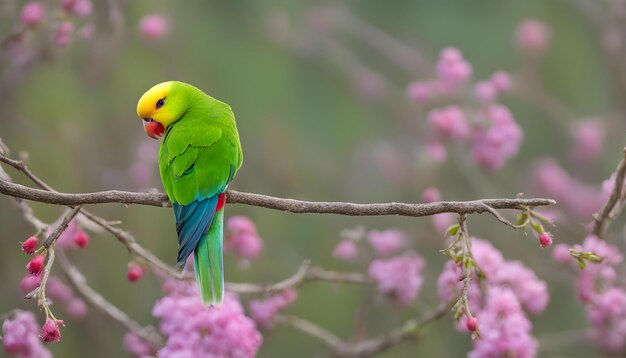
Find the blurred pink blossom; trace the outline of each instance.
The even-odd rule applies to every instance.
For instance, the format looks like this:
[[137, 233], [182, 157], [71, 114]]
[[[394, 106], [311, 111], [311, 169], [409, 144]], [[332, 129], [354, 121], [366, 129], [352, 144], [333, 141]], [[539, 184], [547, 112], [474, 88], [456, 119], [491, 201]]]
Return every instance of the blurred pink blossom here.
[[510, 76], [507, 72], [503, 71], [495, 71], [492, 75], [488, 81], [496, 88], [498, 92], [505, 93], [511, 90], [512, 84], [512, 80]]
[[446, 160], [447, 158], [447, 149], [439, 142], [431, 142], [426, 145], [426, 152], [429, 158], [433, 161], [438, 162], [442, 162]]
[[358, 256], [358, 248], [357, 243], [353, 240], [349, 239], [345, 239], [340, 241], [334, 249], [332, 256], [340, 260], [349, 261], [355, 260]]
[[39, 326], [34, 316], [31, 312], [23, 311], [16, 311], [14, 317], [5, 320], [2, 325], [2, 343], [5, 349], [8, 354], [23, 358], [52, 358], [52, 354], [44, 347], [38, 336], [39, 330]]
[[489, 81], [480, 81], [475, 84], [474, 89], [474, 95], [479, 102], [484, 103], [491, 103], [496, 99], [498, 92], [497, 88]]
[[437, 85], [431, 82], [418, 81], [414, 81], [407, 86], [407, 96], [413, 101], [419, 103], [425, 103], [433, 99], [437, 93]]
[[392, 297], [395, 301], [402, 305], [407, 305], [413, 302], [416, 298], [420, 290], [423, 283], [423, 277], [422, 272], [425, 265], [424, 260], [418, 255], [414, 253], [408, 253], [403, 255], [394, 257], [387, 259], [376, 259], [371, 262], [368, 271], [369, 275], [377, 284], [380, 292]]
[[43, 21], [46, 15], [46, 9], [44, 5], [39, 2], [33, 1], [25, 4], [22, 8], [20, 16], [20, 21], [25, 25], [29, 27], [38, 25]]
[[555, 261], [561, 264], [567, 264], [571, 262], [572, 262], [572, 258], [569, 252], [569, 246], [565, 244], [558, 244], [554, 246], [552, 255]]
[[431, 215], [431, 223], [435, 231], [443, 233], [455, 222], [456, 218], [455, 214], [447, 213], [443, 213], [439, 214]]
[[472, 65], [464, 59], [461, 51], [455, 48], [445, 48], [440, 52], [440, 57], [436, 64], [438, 76], [439, 78], [440, 88], [447, 92], [455, 89], [464, 82], [470, 79], [472, 72]]
[[62, 47], [67, 46], [70, 40], [71, 35], [74, 30], [74, 25], [72, 22], [64, 21], [59, 24], [55, 32], [54, 41], [57, 46]]
[[124, 336], [123, 343], [124, 348], [129, 352], [135, 357], [140, 357], [155, 356], [156, 348], [137, 335], [133, 333], [129, 332]]
[[439, 201], [441, 200], [441, 193], [438, 188], [434, 187], [427, 187], [422, 193], [422, 199], [424, 203], [429, 203]]
[[41, 282], [42, 277], [41, 276], [43, 275], [35, 275], [29, 274], [22, 279], [19, 285], [21, 292], [25, 295], [29, 293], [39, 286]]
[[263, 248], [263, 242], [257, 232], [256, 227], [252, 221], [246, 217], [242, 216], [233, 216], [228, 219], [226, 225], [227, 230], [226, 237], [224, 244], [224, 252], [233, 252], [240, 258], [250, 260], [256, 258], [261, 252]]
[[601, 154], [605, 136], [605, 128], [602, 121], [595, 119], [591, 119], [577, 123], [572, 129], [571, 133], [573, 141], [573, 146], [571, 150], [571, 157], [575, 163], [585, 164], [589, 164], [596, 160]]
[[393, 254], [403, 248], [406, 244], [407, 239], [405, 234], [398, 230], [386, 230], [382, 231], [372, 230], [367, 233], [367, 240], [374, 249], [377, 255], [382, 256]]
[[544, 23], [534, 19], [526, 19], [519, 24], [516, 31], [516, 40], [517, 44], [523, 51], [535, 54], [543, 54], [547, 49], [550, 44], [551, 38], [551, 29]]
[[297, 299], [297, 292], [292, 288], [288, 289], [283, 291], [264, 300], [252, 300], [249, 305], [250, 314], [255, 322], [266, 329], [271, 329], [273, 326], [273, 317], [281, 310], [292, 303]]
[[86, 17], [92, 14], [92, 5], [91, 0], [76, 0], [71, 8], [71, 12], [75, 15], [79, 17]]
[[472, 139], [472, 157], [477, 164], [489, 170], [497, 170], [502, 168], [507, 160], [517, 155], [523, 136], [522, 130], [507, 107], [497, 104], [487, 106], [483, 113], [486, 124], [485, 128], [475, 133]]
[[152, 15], [147, 15], [142, 18], [139, 25], [139, 29], [144, 38], [151, 40], [159, 39], [165, 36], [169, 31], [169, 25], [167, 20], [161, 15], [151, 14]]
[[448, 106], [441, 108], [431, 110], [428, 116], [429, 123], [439, 135], [447, 138], [460, 139], [466, 139], [470, 133], [470, 128], [464, 112], [459, 106]]
[[87, 313], [87, 306], [85, 302], [81, 299], [79, 298], [72, 298], [66, 305], [66, 310], [69, 315], [73, 318], [77, 319], [78, 318], [84, 318]]

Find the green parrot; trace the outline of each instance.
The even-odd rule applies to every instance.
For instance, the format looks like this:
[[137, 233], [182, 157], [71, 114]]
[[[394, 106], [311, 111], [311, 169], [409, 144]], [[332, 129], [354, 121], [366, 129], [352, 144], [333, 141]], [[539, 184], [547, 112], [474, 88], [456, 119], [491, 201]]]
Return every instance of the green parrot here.
[[178, 237], [177, 267], [183, 267], [193, 251], [196, 277], [203, 302], [208, 305], [217, 305], [222, 303], [224, 292], [223, 255], [222, 251], [225, 190], [241, 166], [243, 157], [234, 115], [230, 106], [209, 96], [194, 86], [177, 81], [159, 83], [143, 94], [137, 105], [137, 114], [143, 120], [144, 130], [153, 140], [163, 137], [158, 156], [158, 161], [162, 182], [166, 192], [173, 205]]

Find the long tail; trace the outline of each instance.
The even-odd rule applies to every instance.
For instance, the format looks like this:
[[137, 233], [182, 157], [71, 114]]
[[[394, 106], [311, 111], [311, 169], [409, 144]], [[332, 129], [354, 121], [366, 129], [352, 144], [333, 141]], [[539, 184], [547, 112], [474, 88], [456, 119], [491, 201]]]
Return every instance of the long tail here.
[[221, 194], [210, 228], [206, 235], [200, 239], [195, 249], [194, 255], [196, 279], [200, 290], [203, 303], [207, 305], [219, 305], [223, 300], [224, 290], [223, 251], [223, 202], [225, 198], [224, 194]]

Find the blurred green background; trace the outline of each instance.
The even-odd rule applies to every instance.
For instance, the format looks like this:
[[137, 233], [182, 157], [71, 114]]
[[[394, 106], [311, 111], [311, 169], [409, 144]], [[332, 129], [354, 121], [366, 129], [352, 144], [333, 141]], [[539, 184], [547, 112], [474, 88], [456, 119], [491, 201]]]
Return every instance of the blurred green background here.
[[[504, 99], [526, 134], [519, 155], [497, 173], [484, 173], [462, 164], [468, 160], [463, 150], [451, 150], [452, 160], [445, 164], [430, 163], [423, 153], [425, 112], [405, 99], [404, 87], [416, 78], [432, 78], [434, 73], [407, 74], [324, 13], [342, 10], [362, 19], [415, 48], [433, 63], [442, 47], [457, 46], [474, 67], [474, 79], [485, 78], [498, 69], [515, 72], [522, 61], [513, 39], [516, 24], [531, 16], [552, 26], [553, 43], [539, 69], [546, 90], [572, 110], [571, 121], [601, 113], [613, 113], [619, 100], [611, 86], [611, 75], [601, 51], [600, 31], [593, 16], [609, 13], [608, 2], [515, 0], [364, 1], [326, 2], [285, 0], [279, 1], [123, 1], [123, 27], [117, 36], [109, 23], [109, 2], [94, 2], [95, 35], [91, 41], [75, 38], [67, 49], [50, 49], [45, 57], [17, 73], [5, 57], [0, 102], [0, 136], [15, 153], [27, 151], [31, 169], [56, 189], [70, 193], [114, 189], [138, 191], [153, 187], [162, 191], [153, 155], [159, 143], [145, 136], [135, 113], [136, 100], [152, 84], [172, 79], [189, 82], [233, 106], [244, 151], [244, 163], [231, 189], [307, 200], [369, 202], [420, 202], [422, 189], [437, 185], [447, 200], [513, 196], [528, 189], [532, 163], [540, 156], [555, 156], [568, 166], [569, 134], [533, 103], [512, 95]], [[367, 262], [348, 264], [331, 258], [342, 229], [362, 225], [367, 229], [399, 228], [409, 233], [411, 247], [427, 259], [426, 280], [417, 303], [402, 310], [376, 295], [375, 287], [311, 283], [299, 288], [299, 299], [286, 312], [311, 320], [348, 340], [380, 334], [437, 305], [436, 279], [444, 264], [442, 234], [434, 231], [429, 220], [393, 217], [355, 218], [327, 215], [300, 215], [230, 204], [226, 215], [245, 214], [255, 221], [265, 244], [264, 253], [244, 270], [231, 255], [225, 255], [227, 282], [273, 282], [293, 274], [305, 258], [330, 270], [366, 272]], [[497, 223], [492, 217], [470, 216], [469, 233], [489, 240], [509, 258], [522, 260], [550, 284], [551, 301], [544, 315], [532, 318], [534, 335], [543, 343], [540, 356], [588, 357], [596, 354], [581, 338], [580, 330], [586, 327], [584, 312], [571, 285], [575, 276], [552, 262], [550, 250], [540, 250], [534, 239]], [[88, 248], [70, 255], [92, 286], [141, 323], [156, 323], [150, 311], [161, 294], [159, 279], [152, 275], [133, 285], [126, 280], [127, 262], [133, 258], [112, 236], [94, 234]], [[35, 303], [23, 300], [18, 287], [27, 261], [16, 243], [33, 234], [7, 197], [0, 198], [0, 278], [3, 283], [0, 298], [0, 313], [19, 307], [35, 311]], [[168, 263], [174, 264], [177, 243], [170, 209], [108, 204], [89, 208], [106, 219], [117, 220], [143, 244]], [[84, 320], [68, 320], [61, 343], [48, 346], [59, 357], [115, 357], [127, 355], [121, 343], [124, 332], [104, 316], [92, 310]], [[381, 355], [385, 357], [423, 356], [460, 357], [470, 349], [470, 337], [454, 330], [451, 314], [427, 327], [418, 343], [402, 345]], [[330, 356], [329, 350], [317, 340], [288, 328], [280, 327], [265, 333], [259, 357]], [[606, 140], [603, 160], [581, 175], [594, 186], [609, 176], [621, 155], [623, 125], [616, 120]], [[358, 93], [359, 80], [346, 63], [355, 60], [387, 79], [381, 97], [365, 98]], [[163, 40], [145, 41], [136, 29], [140, 18], [149, 13], [163, 14], [170, 22], [170, 32]], [[0, 31], [9, 34], [21, 2], [4, 0]], [[575, 243], [584, 237], [583, 223], [570, 223], [566, 231], [555, 230], [557, 241]], [[47, 222], [56, 221], [63, 208], [32, 203], [37, 215]], [[131, 168], [141, 161], [148, 163], [149, 177], [138, 182]], [[30, 38], [33, 45], [50, 41], [51, 31], [44, 29]], [[18, 172], [6, 169], [16, 181], [30, 185]], [[244, 303], [255, 296], [241, 296]]]

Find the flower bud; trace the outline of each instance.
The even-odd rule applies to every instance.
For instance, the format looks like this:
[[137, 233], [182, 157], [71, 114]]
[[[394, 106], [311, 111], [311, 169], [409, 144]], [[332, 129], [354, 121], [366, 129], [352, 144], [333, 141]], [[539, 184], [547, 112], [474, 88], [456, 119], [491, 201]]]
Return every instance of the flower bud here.
[[31, 236], [25, 241], [21, 244], [21, 250], [27, 254], [31, 254], [34, 253], [38, 243], [38, 238], [35, 236]]
[[35, 275], [39, 274], [43, 270], [45, 258], [43, 255], [36, 255], [26, 266], [26, 267], [29, 273]]

